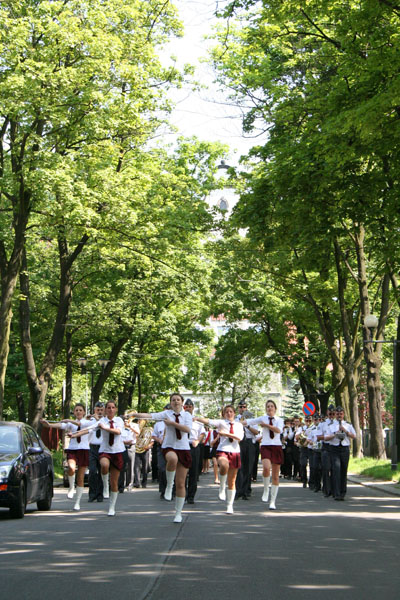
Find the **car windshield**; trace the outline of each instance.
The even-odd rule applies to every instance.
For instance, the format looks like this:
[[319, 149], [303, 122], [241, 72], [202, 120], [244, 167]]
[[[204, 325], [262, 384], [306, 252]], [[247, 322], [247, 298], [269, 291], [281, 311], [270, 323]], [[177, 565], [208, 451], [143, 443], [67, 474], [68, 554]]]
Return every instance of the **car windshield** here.
[[19, 443], [18, 432], [17, 428], [4, 426], [5, 427], [0, 427], [0, 452], [5, 453], [14, 453], [19, 451]]

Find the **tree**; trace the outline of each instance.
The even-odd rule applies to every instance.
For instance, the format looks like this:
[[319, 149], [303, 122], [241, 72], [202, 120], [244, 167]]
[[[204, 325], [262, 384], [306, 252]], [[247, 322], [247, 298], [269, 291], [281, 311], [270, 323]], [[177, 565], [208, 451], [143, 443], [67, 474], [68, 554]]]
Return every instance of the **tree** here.
[[[68, 279], [71, 264], [104, 217], [104, 208], [114, 203], [114, 212], [121, 215], [122, 205], [117, 211], [112, 186], [128, 157], [147, 142], [158, 126], [162, 113], [168, 106], [161, 89], [179, 82], [180, 76], [174, 68], [163, 68], [154, 51], [171, 35], [180, 33], [180, 26], [173, 7], [169, 3], [114, 0], [98, 1], [40, 2], [21, 0], [21, 2], [3, 2], [0, 11], [1, 50], [0, 95], [1, 118], [0, 137], [1, 210], [0, 269], [2, 282], [0, 312], [0, 415], [2, 410], [13, 299], [24, 255], [28, 227], [51, 228], [50, 237], [59, 239], [62, 276], [65, 280], [63, 305], [54, 330], [54, 342], [36, 376], [29, 349], [24, 356], [30, 372], [31, 391], [38, 396], [30, 412], [32, 421], [36, 425], [63, 335], [70, 299], [71, 283]], [[68, 237], [72, 230], [77, 246], [69, 242]], [[26, 348], [31, 343], [25, 326]]]
[[[228, 335], [221, 338], [222, 360], [214, 362], [226, 379], [241, 362], [249, 358], [258, 361], [259, 366], [269, 366], [299, 380], [304, 394], [308, 397], [316, 397], [321, 384], [325, 383], [329, 391], [331, 384], [326, 368], [329, 358], [310, 310], [304, 303], [299, 303], [296, 297], [292, 299], [288, 293], [285, 277], [278, 277], [277, 264], [273, 270], [268, 269], [264, 262], [262, 249], [255, 250], [249, 236], [226, 235], [224, 239], [213, 244], [216, 260], [216, 266], [212, 281], [213, 302], [212, 307], [214, 315], [224, 313], [230, 328]], [[248, 328], [243, 327], [247, 320]]]
[[300, 398], [298, 391], [291, 389], [289, 393], [289, 398], [285, 400], [283, 411], [284, 416], [288, 418], [292, 418], [296, 416], [300, 416], [302, 414], [302, 410], [304, 402], [302, 395]]
[[[107, 358], [109, 362], [93, 383], [92, 403], [104, 392], [112, 397], [120, 395], [122, 406], [131, 404], [135, 385], [139, 403], [178, 381], [181, 342], [190, 345], [198, 336], [193, 325], [205, 317], [204, 298], [207, 292], [207, 272], [201, 240], [212, 221], [204, 199], [213, 185], [213, 174], [223, 148], [218, 145], [185, 140], [172, 152], [154, 150], [143, 155], [141, 164], [143, 176], [127, 189], [129, 165], [124, 169], [124, 186], [114, 188], [114, 195], [120, 189], [130, 210], [111, 219], [109, 212], [103, 209], [105, 215], [98, 224], [96, 237], [88, 239], [84, 251], [71, 269], [70, 307], [66, 313], [67, 319], [68, 347], [65, 352], [67, 392], [72, 389], [72, 375], [76, 355]], [[33, 318], [26, 316], [34, 330], [29, 339], [29, 349], [32, 362], [43, 363], [48, 352], [46, 336], [52, 341], [51, 332], [58, 310], [49, 311], [49, 305], [59, 306], [57, 264], [58, 244], [50, 236], [46, 241], [41, 240], [42, 229], [38, 228], [38, 233], [30, 235], [31, 255], [29, 269], [36, 283], [31, 292], [26, 289], [21, 301], [24, 310], [31, 306]], [[155, 385], [150, 381], [154, 361], [153, 356], [169, 359], [160, 362], [171, 371], [164, 376], [158, 370]], [[35, 405], [39, 414], [43, 411], [45, 395]], [[138, 155], [132, 165], [138, 169]], [[68, 400], [63, 409], [68, 413]], [[31, 371], [35, 380], [36, 368]], [[25, 268], [21, 277], [26, 278]]]
[[[229, 31], [224, 30], [219, 37], [223, 45], [214, 49], [213, 58], [221, 80], [232, 88], [232, 96], [248, 107], [244, 123], [248, 131], [259, 124], [269, 130], [269, 141], [252, 152], [258, 160], [247, 177], [239, 213], [241, 227], [250, 227], [249, 232], [275, 266], [273, 253], [285, 248], [287, 260], [295, 268], [298, 260], [299, 285], [303, 287], [302, 299], [312, 306], [331, 354], [335, 377], [334, 388], [349, 395], [349, 408], [353, 420], [357, 420], [355, 376], [360, 362], [359, 348], [369, 332], [364, 328], [361, 338], [359, 325], [370, 312], [371, 298], [379, 293], [380, 329], [382, 335], [390, 310], [388, 278], [393, 278], [393, 263], [389, 265], [387, 247], [397, 247], [390, 222], [398, 222], [399, 216], [395, 209], [397, 186], [398, 145], [393, 135], [399, 120], [394, 82], [398, 79], [397, 42], [398, 15], [394, 7], [385, 3], [332, 3], [308, 2], [306, 6], [298, 2], [249, 2], [228, 2], [224, 15], [229, 18]], [[380, 410], [379, 357], [367, 343], [363, 348], [367, 366], [367, 375], [374, 456], [384, 456]], [[338, 327], [331, 328], [328, 288], [333, 269], [335, 273], [340, 304]], [[349, 273], [356, 286], [345, 290]], [[342, 354], [335, 341], [345, 337]], [[375, 244], [376, 231], [385, 242]], [[354, 305], [355, 291], [359, 297]], [[231, 20], [236, 17], [237, 27]]]

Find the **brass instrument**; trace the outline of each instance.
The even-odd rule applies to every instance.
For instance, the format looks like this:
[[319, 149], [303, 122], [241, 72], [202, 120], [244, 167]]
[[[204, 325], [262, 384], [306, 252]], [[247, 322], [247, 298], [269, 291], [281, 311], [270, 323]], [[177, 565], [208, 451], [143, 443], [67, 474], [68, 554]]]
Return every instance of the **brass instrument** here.
[[141, 419], [138, 423], [140, 430], [140, 432], [136, 440], [136, 453], [141, 454], [147, 450], [152, 441], [153, 429], [152, 427], [146, 427], [146, 419]]
[[308, 440], [306, 434], [303, 432], [302, 431], [299, 435], [298, 439], [297, 437], [297, 442], [300, 447], [308, 447]]
[[347, 438], [347, 434], [343, 431], [340, 431], [341, 424], [341, 420], [338, 421], [339, 425], [339, 429], [336, 433], [335, 436], [340, 442], [346, 439]]

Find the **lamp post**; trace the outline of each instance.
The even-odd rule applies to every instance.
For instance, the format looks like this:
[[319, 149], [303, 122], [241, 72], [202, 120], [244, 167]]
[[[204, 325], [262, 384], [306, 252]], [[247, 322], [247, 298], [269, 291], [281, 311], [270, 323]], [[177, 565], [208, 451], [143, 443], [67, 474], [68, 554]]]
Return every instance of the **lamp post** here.
[[110, 361], [107, 359], [98, 359], [97, 362], [100, 366], [102, 370], [103, 372], [104, 370]]
[[[391, 455], [391, 468], [393, 471], [397, 470], [398, 454], [398, 444], [400, 440], [400, 364], [400, 354], [398, 350], [399, 339], [387, 340], [376, 340], [375, 338], [374, 343], [389, 343], [393, 344], [393, 433]], [[365, 343], [373, 343], [373, 331], [378, 327], [379, 321], [375, 315], [371, 314], [364, 317], [364, 324], [370, 331], [370, 340], [364, 340]], [[399, 338], [399, 330], [400, 324], [398, 319], [397, 330], [397, 338]]]
[[370, 333], [370, 340], [367, 341], [371, 343], [372, 343], [373, 339], [373, 331], [377, 328], [379, 324], [379, 320], [378, 319], [375, 315], [371, 314], [365, 316], [364, 321], [364, 325], [369, 329]]

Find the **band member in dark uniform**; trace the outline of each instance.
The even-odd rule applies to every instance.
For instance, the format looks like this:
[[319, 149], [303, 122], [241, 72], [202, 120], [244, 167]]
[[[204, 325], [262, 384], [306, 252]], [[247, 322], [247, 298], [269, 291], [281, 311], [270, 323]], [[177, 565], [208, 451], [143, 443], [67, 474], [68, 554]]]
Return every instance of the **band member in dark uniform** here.
[[347, 472], [350, 455], [350, 440], [356, 438], [356, 434], [353, 426], [344, 420], [344, 409], [339, 406], [336, 409], [336, 420], [328, 427], [324, 437], [325, 441], [329, 441], [331, 445], [332, 471], [333, 494], [335, 501], [343, 501], [345, 497], [347, 489]]
[[[203, 424], [197, 421], [193, 420], [189, 438], [190, 449], [192, 460], [192, 464], [189, 469], [186, 484], [187, 488], [186, 495], [187, 504], [193, 504], [197, 488], [198, 479], [201, 465], [201, 452], [200, 446], [206, 436], [206, 432]], [[194, 404], [191, 399], [186, 399], [184, 406], [184, 410], [190, 413], [193, 418]]]
[[[241, 466], [238, 472], [236, 483], [236, 499], [241, 498], [244, 500], [248, 500], [251, 495], [251, 487], [253, 466], [254, 464], [256, 436], [259, 433], [257, 428], [246, 426], [244, 428], [244, 436], [240, 443]], [[251, 412], [247, 411], [247, 402], [241, 401], [238, 406], [239, 415], [235, 419], [240, 422], [241, 418], [248, 419], [255, 417]]]
[[[97, 429], [89, 434], [89, 440], [90, 445], [89, 456], [89, 474], [88, 478], [89, 492], [88, 502], [95, 502], [93, 501], [103, 502], [103, 484], [101, 476], [101, 469], [99, 459], [99, 449], [101, 441], [101, 429]], [[94, 412], [91, 419], [92, 424], [98, 421], [104, 416], [104, 403], [99, 401], [95, 403]]]
[[322, 445], [321, 459], [322, 467], [322, 490], [324, 497], [328, 497], [332, 495], [333, 486], [332, 483], [332, 471], [331, 448], [331, 442], [325, 440], [325, 436], [328, 432], [328, 427], [334, 422], [336, 414], [334, 405], [330, 405], [328, 408], [328, 415], [324, 422], [321, 425], [322, 437], [321, 435]]
[[307, 472], [307, 464], [309, 463], [311, 450], [309, 448], [307, 440], [308, 436], [309, 430], [312, 426], [312, 419], [310, 415], [305, 418], [305, 424], [300, 426], [300, 428], [296, 431], [295, 440], [298, 443], [300, 451], [300, 474], [301, 480], [303, 484], [303, 488], [306, 488], [308, 483], [311, 485], [313, 481], [308, 479]]

